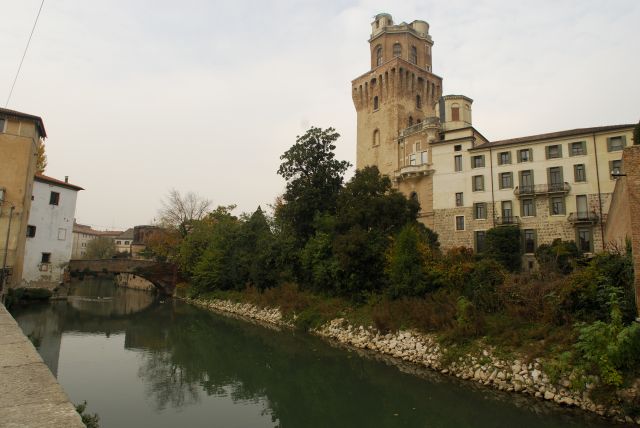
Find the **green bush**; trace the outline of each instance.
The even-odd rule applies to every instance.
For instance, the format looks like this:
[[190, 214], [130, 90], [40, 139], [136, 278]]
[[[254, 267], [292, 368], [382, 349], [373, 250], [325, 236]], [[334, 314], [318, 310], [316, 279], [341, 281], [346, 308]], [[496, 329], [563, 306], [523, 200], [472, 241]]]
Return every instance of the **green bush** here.
[[589, 263], [587, 267], [576, 272], [558, 289], [559, 301], [557, 308], [558, 318], [567, 322], [573, 316], [582, 321], [594, 321], [598, 320], [609, 322], [613, 303], [620, 309], [622, 323], [627, 324], [634, 320], [636, 316], [635, 292], [633, 282], [633, 265], [629, 254], [602, 253], [595, 256]]
[[536, 249], [535, 256], [540, 268], [540, 272], [558, 272], [566, 275], [573, 271], [575, 262], [582, 255], [574, 241], [563, 241], [559, 238], [554, 240], [552, 244], [542, 244]]
[[614, 305], [610, 322], [597, 321], [590, 324], [577, 324], [579, 336], [575, 346], [578, 360], [580, 365], [585, 367], [589, 372], [594, 372], [599, 375], [605, 384], [615, 386], [621, 386], [623, 382], [623, 372], [637, 367], [640, 360], [640, 324], [634, 323], [628, 326], [622, 326], [622, 315], [619, 309]]
[[484, 253], [485, 257], [491, 258], [503, 265], [508, 271], [515, 272], [521, 270], [521, 242], [520, 229], [516, 226], [506, 226], [504, 227], [498, 227], [490, 229], [486, 232], [486, 240], [485, 238], [486, 249]]

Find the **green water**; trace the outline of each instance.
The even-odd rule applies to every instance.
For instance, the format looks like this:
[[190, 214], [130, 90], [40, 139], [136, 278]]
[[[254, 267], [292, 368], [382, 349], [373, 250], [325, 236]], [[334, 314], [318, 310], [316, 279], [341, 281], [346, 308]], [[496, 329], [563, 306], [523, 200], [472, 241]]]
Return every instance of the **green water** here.
[[13, 313], [23, 330], [31, 339], [74, 403], [88, 400], [90, 412], [99, 413], [102, 428], [119, 427], [441, 427], [608, 427], [610, 423], [576, 411], [563, 410], [544, 402], [516, 395], [497, 392], [426, 371], [420, 376], [405, 373], [411, 366], [399, 366], [332, 346], [314, 337], [288, 331], [280, 332], [216, 314], [174, 300], [160, 301], [148, 293], [117, 288], [109, 281], [95, 280], [77, 283], [71, 300], [15, 309]]

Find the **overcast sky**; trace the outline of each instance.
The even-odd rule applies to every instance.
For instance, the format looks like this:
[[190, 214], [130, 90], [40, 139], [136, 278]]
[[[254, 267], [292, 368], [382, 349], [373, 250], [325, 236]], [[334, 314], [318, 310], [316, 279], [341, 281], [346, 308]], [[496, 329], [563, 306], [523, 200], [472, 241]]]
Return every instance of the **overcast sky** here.
[[[196, 192], [217, 205], [238, 204], [237, 213], [270, 204], [284, 189], [285, 182], [276, 174], [280, 156], [309, 126], [334, 127], [342, 136], [337, 149], [338, 157], [355, 163], [356, 117], [350, 94], [350, 81], [368, 70], [370, 23], [375, 13], [391, 12], [395, 22], [427, 20], [433, 40], [433, 72], [443, 77], [444, 93], [465, 94], [473, 99], [474, 126], [490, 140], [575, 128], [637, 122], [640, 115], [640, 0], [565, 0], [541, 1], [456, 0], [350, 1], [236, 0], [232, 1], [46, 0], [9, 108], [42, 116], [47, 130], [48, 175], [61, 179], [65, 176], [86, 189], [78, 194], [77, 221], [103, 228], [124, 228], [153, 221], [162, 199], [171, 188]], [[41, 0], [0, 0], [0, 101], [4, 104]]]

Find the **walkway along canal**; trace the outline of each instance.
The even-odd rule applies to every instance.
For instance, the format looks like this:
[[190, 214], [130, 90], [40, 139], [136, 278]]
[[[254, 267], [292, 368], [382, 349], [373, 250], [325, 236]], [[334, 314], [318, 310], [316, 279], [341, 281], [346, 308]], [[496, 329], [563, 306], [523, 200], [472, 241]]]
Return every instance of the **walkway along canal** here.
[[[14, 316], [74, 402], [89, 401], [88, 411], [99, 413], [102, 428], [137, 426], [172, 427], [398, 427], [611, 427], [613, 423], [587, 414], [526, 397], [490, 390], [429, 371], [406, 374], [389, 360], [379, 361], [329, 344], [316, 337], [291, 331], [278, 331], [221, 315], [175, 300], [160, 301], [151, 294], [117, 287], [110, 281], [97, 279], [74, 283], [74, 295], [69, 300], [15, 309]], [[400, 365], [400, 369], [417, 369]]]

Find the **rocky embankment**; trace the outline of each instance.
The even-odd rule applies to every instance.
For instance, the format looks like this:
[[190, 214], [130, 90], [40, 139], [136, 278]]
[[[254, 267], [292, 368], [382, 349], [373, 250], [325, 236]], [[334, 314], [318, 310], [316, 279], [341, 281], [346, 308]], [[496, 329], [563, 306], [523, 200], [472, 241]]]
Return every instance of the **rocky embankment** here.
[[[451, 362], [444, 358], [446, 351], [437, 341], [436, 336], [413, 331], [401, 331], [385, 334], [372, 327], [355, 327], [349, 324], [347, 320], [340, 318], [331, 321], [312, 331], [312, 333], [346, 346], [373, 351], [466, 380], [472, 381], [504, 391], [526, 394], [557, 403], [564, 406], [576, 407], [599, 414], [620, 422], [640, 424], [640, 417], [636, 420], [624, 415], [621, 408], [598, 405], [589, 399], [587, 392], [596, 385], [590, 384], [584, 392], [573, 391], [570, 379], [562, 379], [555, 383], [544, 373], [541, 360], [526, 362], [522, 359], [505, 360], [494, 356], [490, 348], [462, 356]], [[231, 314], [263, 324], [292, 328], [294, 323], [284, 319], [278, 308], [260, 308], [251, 304], [220, 300], [185, 299], [187, 302], [219, 312]]]

